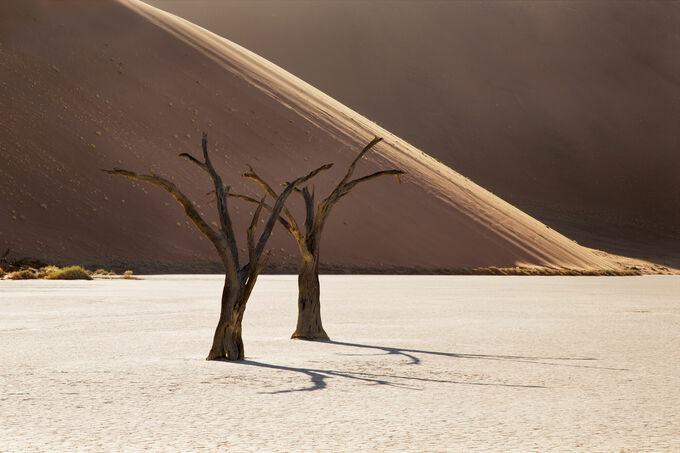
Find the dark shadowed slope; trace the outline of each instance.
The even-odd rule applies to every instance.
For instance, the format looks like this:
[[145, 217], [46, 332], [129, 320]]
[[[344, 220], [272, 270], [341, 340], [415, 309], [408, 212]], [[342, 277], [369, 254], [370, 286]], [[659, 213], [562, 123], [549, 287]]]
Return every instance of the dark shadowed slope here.
[[193, 0], [149, 0], [153, 3], [198, 23], [275, 62], [527, 212], [584, 243], [604, 249], [647, 256], [674, 255], [680, 261], [680, 60], [680, 2], [438, 1], [343, 1], [325, 2], [261, 0], [256, 2]]
[[[154, 270], [213, 261], [213, 252], [170, 198], [158, 189], [103, 175], [97, 169], [118, 166], [139, 171], [152, 171], [172, 177], [207, 213], [215, 208], [207, 205], [210, 183], [198, 169], [175, 157], [181, 152], [199, 153], [200, 131], [208, 130], [215, 163], [236, 191], [253, 189], [238, 176], [249, 162], [265, 177], [278, 184], [329, 161], [343, 168], [369, 139], [378, 134], [386, 139], [361, 165], [360, 175], [384, 167], [398, 167], [408, 172], [401, 185], [393, 180], [378, 180], [357, 189], [333, 212], [322, 247], [323, 260], [332, 264], [381, 267], [400, 266], [418, 267], [509, 266], [521, 263], [594, 269], [610, 267], [610, 262], [579, 246], [292, 75], [252, 53], [190, 23], [136, 1], [92, 1], [28, 2], [18, 0], [4, 2], [0, 22], [0, 104], [3, 110], [0, 125], [0, 204], [0, 247], [11, 247], [18, 255], [31, 255], [60, 262], [101, 263], [124, 262]], [[297, 263], [297, 250], [281, 229], [274, 234], [275, 263]], [[235, 202], [236, 221], [242, 226], [253, 207]], [[329, 182], [319, 177], [315, 185], [318, 193], [328, 190]], [[327, 176], [335, 180], [343, 169], [339, 168]]]

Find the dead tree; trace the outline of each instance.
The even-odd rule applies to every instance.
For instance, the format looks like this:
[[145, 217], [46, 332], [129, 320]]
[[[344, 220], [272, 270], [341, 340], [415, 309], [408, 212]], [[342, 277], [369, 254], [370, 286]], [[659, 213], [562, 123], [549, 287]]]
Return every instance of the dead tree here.
[[320, 172], [329, 169], [332, 164], [322, 166], [288, 184], [280, 195], [274, 198], [275, 202], [269, 209], [269, 217], [258, 239], [254, 237], [266, 195], [258, 203], [247, 232], [248, 263], [240, 267], [237, 242], [228, 208], [229, 186], [225, 186], [209, 158], [207, 143], [207, 134], [203, 133], [202, 145], [203, 162], [186, 153], [179, 154], [207, 172], [213, 183], [220, 226], [219, 230], [212, 228], [202, 217], [190, 199], [172, 182], [154, 174], [140, 174], [117, 168], [102, 171], [160, 187], [174, 197], [177, 202], [184, 208], [185, 213], [194, 224], [212, 243], [225, 270], [225, 281], [222, 295], [220, 316], [214, 335], [212, 346], [206, 360], [244, 360], [244, 348], [242, 338], [242, 322], [247, 302], [258, 277], [266, 263], [269, 253], [264, 253], [266, 244], [287, 198], [298, 185], [302, 184]]
[[[298, 314], [297, 327], [291, 338], [311, 340], [329, 340], [328, 336], [323, 328], [320, 310], [320, 291], [319, 274], [320, 242], [323, 229], [333, 207], [357, 185], [381, 176], [404, 174], [402, 170], [391, 170], [379, 171], [360, 178], [351, 179], [356, 166], [362, 157], [382, 139], [376, 137], [355, 157], [344, 176], [328, 196], [315, 207], [314, 192], [307, 187], [294, 189], [303, 197], [306, 213], [303, 231], [291, 213], [285, 206], [281, 211], [281, 215], [277, 219], [296, 241], [301, 255], [301, 262], [298, 273]], [[251, 168], [243, 176], [253, 180], [262, 186], [275, 201], [280, 195]], [[254, 204], [262, 204], [259, 200], [244, 195], [230, 194], [231, 197], [239, 198]], [[268, 211], [273, 212], [272, 208], [265, 204]]]

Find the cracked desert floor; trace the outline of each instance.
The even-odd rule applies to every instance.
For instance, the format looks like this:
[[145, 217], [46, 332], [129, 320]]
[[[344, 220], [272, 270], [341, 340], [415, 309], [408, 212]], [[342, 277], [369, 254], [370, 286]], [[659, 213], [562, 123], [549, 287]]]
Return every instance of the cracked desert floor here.
[[262, 276], [249, 303], [244, 324], [245, 363], [205, 362], [217, 318], [221, 276], [152, 276], [137, 280], [97, 280], [89, 282], [26, 281], [0, 282], [0, 451], [310, 451], [612, 451], [680, 451], [680, 276], [613, 277], [358, 276], [322, 276], [322, 307], [325, 328], [334, 342], [317, 343], [289, 340], [296, 318], [296, 276]]

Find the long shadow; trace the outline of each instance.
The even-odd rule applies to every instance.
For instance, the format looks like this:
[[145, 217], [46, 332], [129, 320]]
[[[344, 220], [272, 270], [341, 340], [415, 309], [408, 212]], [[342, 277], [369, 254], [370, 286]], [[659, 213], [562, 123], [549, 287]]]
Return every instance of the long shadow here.
[[[382, 351], [384, 354], [379, 355], [398, 355], [409, 359], [409, 364], [418, 365], [422, 360], [414, 354], [420, 354], [458, 358], [489, 360], [509, 361], [527, 363], [532, 363], [553, 366], [600, 369], [618, 371], [628, 371], [628, 369], [620, 368], [604, 367], [589, 365], [563, 363], [570, 361], [594, 361], [598, 359], [587, 357], [544, 357], [509, 355], [493, 355], [471, 354], [443, 352], [382, 346], [327, 340], [324, 343], [357, 348]], [[377, 355], [379, 354], [344, 354], [349, 355], [363, 356], [366, 355]], [[547, 362], [548, 360], [553, 361], [559, 361], [561, 363]]]
[[450, 380], [424, 378], [409, 376], [348, 371], [316, 369], [291, 367], [271, 364], [248, 360], [237, 362], [226, 362], [231, 363], [298, 373], [308, 376], [310, 379], [311, 385], [307, 387], [274, 391], [261, 393], [274, 394], [298, 392], [322, 390], [327, 387], [326, 379], [337, 377], [363, 382], [370, 385], [381, 385], [416, 390], [420, 389], [412, 384], [419, 382], [427, 382], [466, 385], [483, 386], [496, 386], [516, 388], [545, 388], [544, 386], [530, 385], [519, 385], [494, 383], [469, 382]]
[[[546, 388], [545, 386], [478, 382], [470, 382], [442, 379], [435, 379], [410, 376], [324, 369], [293, 367], [271, 364], [250, 360], [227, 363], [244, 365], [298, 373], [309, 377], [311, 386], [261, 393], [274, 394], [321, 390], [326, 389], [328, 378], [341, 378], [365, 383], [371, 385], [378, 385], [419, 390], [415, 385], [419, 382], [425, 382], [480, 386], [494, 386], [516, 388]], [[328, 340], [322, 342], [334, 345], [379, 351], [375, 353], [342, 354], [356, 356], [389, 355], [400, 356], [409, 359], [408, 365], [418, 365], [422, 362], [418, 355], [442, 356], [451, 358], [466, 359], [506, 361], [554, 366], [600, 369], [618, 371], [627, 371], [627, 369], [565, 363], [572, 361], [594, 361], [598, 359], [587, 357], [547, 357], [512, 355], [494, 355], [472, 354], [445, 352], [362, 344]]]

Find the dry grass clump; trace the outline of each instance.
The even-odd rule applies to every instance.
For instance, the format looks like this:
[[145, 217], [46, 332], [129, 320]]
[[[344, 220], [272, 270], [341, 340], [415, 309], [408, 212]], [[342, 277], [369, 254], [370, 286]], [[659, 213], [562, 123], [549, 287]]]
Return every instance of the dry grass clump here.
[[122, 279], [139, 280], [139, 278], [133, 275], [135, 273], [131, 270], [127, 270], [122, 274], [118, 274], [112, 270], [108, 270], [100, 268], [90, 274], [94, 277], [105, 279], [109, 279], [113, 278], [118, 279]]
[[504, 267], [488, 266], [490, 267], [481, 267], [462, 269], [459, 270], [461, 275], [526, 275], [549, 276], [632, 276], [641, 275], [640, 270], [630, 269], [614, 269], [592, 270], [566, 269], [535, 266], [530, 267], [526, 266]]
[[[645, 273], [642, 269], [630, 267], [615, 269], [572, 269], [522, 265], [511, 267], [500, 267], [496, 266], [455, 268], [430, 268], [415, 266], [358, 266], [321, 263], [320, 267], [322, 272], [332, 274], [365, 274], [378, 275], [382, 274], [401, 275], [475, 275], [540, 276], [637, 276]], [[274, 273], [287, 273], [296, 272], [296, 266], [286, 263], [268, 265], [267, 272]]]
[[138, 280], [138, 278], [134, 276], [133, 275], [133, 271], [131, 270], [126, 270], [125, 272], [124, 270], [123, 276], [120, 278], [125, 279]]
[[93, 280], [89, 272], [80, 266], [70, 266], [54, 271], [45, 276], [46, 279], [55, 280]]
[[[29, 258], [24, 258], [20, 260], [8, 260], [9, 249], [2, 255], [0, 255], [0, 280], [5, 280], [9, 279], [14, 280], [40, 279], [59, 280], [92, 280], [91, 272], [81, 266], [70, 266], [62, 268], [54, 265], [48, 265], [40, 260]], [[106, 271], [100, 268], [97, 272], [107, 275], [115, 275], [114, 271]]]
[[38, 271], [33, 268], [28, 268], [26, 269], [22, 269], [18, 271], [12, 272], [8, 274], [9, 279], [15, 280], [19, 280], [38, 279]]
[[38, 274], [38, 278], [46, 278], [50, 275], [60, 270], [60, 268], [56, 266], [50, 265], [51, 266], [46, 266], [39, 269]]
[[112, 276], [117, 275], [113, 270], [97, 269], [98, 270], [94, 271], [92, 275], [97, 276]]

